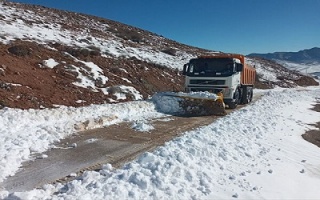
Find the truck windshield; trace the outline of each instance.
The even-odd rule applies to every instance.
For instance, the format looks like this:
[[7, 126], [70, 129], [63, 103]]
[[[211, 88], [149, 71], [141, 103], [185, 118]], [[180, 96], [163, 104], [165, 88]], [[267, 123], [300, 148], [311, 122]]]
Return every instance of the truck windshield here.
[[190, 60], [189, 66], [187, 71], [187, 75], [192, 76], [212, 76], [210, 77], [217, 76], [231, 76], [234, 72], [234, 64], [233, 59], [227, 58], [196, 58], [198, 59], [194, 59]]

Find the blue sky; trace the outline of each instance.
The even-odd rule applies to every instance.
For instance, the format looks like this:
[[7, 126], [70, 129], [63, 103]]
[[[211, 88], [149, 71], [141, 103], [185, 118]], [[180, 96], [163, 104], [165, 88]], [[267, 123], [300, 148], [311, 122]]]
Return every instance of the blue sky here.
[[76, 0], [56, 0], [52, 1], [38, 0], [13, 0], [17, 2], [41, 5], [54, 8], [89, 14], [117, 21], [144, 29], [185, 44], [207, 49], [233, 53], [240, 53], [244, 54], [255, 53], [270, 53], [278, 51], [297, 51], [314, 47], [320, 47], [320, 0], [204, 0], [96, 0], [92, 1]]

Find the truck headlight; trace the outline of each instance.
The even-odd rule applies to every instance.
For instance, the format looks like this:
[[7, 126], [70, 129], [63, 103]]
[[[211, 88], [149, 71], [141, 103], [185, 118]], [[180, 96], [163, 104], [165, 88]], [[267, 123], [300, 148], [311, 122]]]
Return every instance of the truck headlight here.
[[227, 88], [223, 89], [223, 95], [225, 96], [229, 96], [231, 92], [231, 89], [230, 88]]

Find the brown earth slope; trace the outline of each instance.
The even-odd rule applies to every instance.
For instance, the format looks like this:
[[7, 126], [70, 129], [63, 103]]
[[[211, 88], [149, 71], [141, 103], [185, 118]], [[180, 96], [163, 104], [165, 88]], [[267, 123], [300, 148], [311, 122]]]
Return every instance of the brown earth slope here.
[[[146, 98], [150, 95], [158, 91], [165, 91], [182, 90], [183, 78], [178, 71], [155, 64], [149, 63], [132, 58], [131, 59], [117, 58], [119, 59], [101, 57], [99, 54], [78, 55], [78, 57], [88, 62], [93, 62], [103, 68], [104, 74], [108, 76], [109, 80], [104, 87], [110, 87], [110, 95], [104, 95], [101, 91], [95, 92], [88, 88], [79, 87], [73, 84], [77, 79], [77, 74], [69, 70], [66, 66], [77, 65], [81, 65], [81, 62], [76, 62], [70, 56], [66, 56], [63, 52], [70, 51], [70, 47], [60, 45], [57, 51], [51, 50], [41, 45], [34, 43], [22, 41], [17, 41], [9, 45], [0, 44], [0, 66], [5, 69], [0, 76], [0, 105], [9, 107], [20, 108], [30, 108], [53, 107], [53, 105], [80, 106], [93, 104], [110, 103], [110, 99], [115, 98], [112, 93], [112, 86], [122, 85], [133, 86]], [[64, 65], [60, 64], [53, 69], [43, 67], [39, 67], [43, 60], [53, 58], [56, 60], [64, 60]], [[12, 47], [16, 47], [20, 49], [28, 49], [27, 55], [12, 54], [7, 50]], [[126, 101], [134, 100], [132, 96], [128, 95]], [[158, 76], [165, 71], [167, 76]], [[80, 103], [75, 102], [79, 99], [84, 100]], [[96, 81], [96, 85], [102, 84]], [[118, 90], [115, 86], [113, 90]], [[148, 68], [148, 71], [143, 69]]]

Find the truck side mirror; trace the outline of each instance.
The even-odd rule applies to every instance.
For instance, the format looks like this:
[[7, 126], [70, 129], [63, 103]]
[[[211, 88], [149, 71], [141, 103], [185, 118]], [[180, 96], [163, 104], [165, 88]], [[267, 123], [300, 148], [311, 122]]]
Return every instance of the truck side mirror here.
[[236, 70], [237, 72], [241, 72], [243, 69], [243, 64], [237, 63], [236, 64]]
[[187, 70], [188, 64], [184, 64], [183, 69], [183, 73], [181, 74], [186, 75], [187, 74]]

